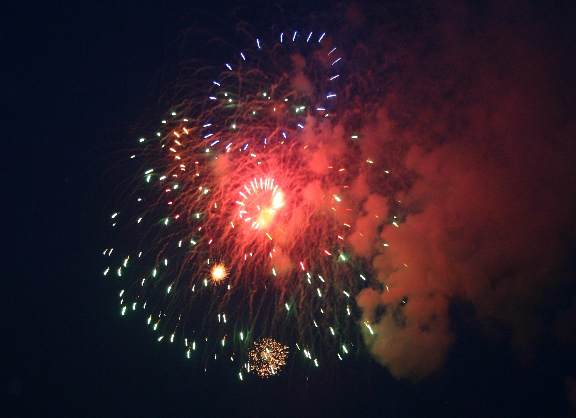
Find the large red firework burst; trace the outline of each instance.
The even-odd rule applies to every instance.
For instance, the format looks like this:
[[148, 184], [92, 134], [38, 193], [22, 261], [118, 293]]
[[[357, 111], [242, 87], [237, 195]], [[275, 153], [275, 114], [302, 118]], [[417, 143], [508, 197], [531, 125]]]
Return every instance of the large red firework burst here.
[[[353, 297], [367, 282], [360, 262], [352, 256], [347, 241], [358, 210], [349, 197], [350, 173], [359, 171], [352, 131], [344, 132], [337, 123], [343, 104], [339, 99], [343, 58], [324, 33], [290, 31], [280, 34], [274, 43], [255, 39], [252, 46], [240, 52], [207, 87], [203, 98], [193, 97], [168, 113], [156, 138], [141, 139], [143, 150], [134, 158], [141, 161], [140, 176], [127, 208], [112, 215], [112, 223], [125, 226], [126, 245], [116, 267], [109, 267], [127, 283], [120, 294], [122, 314], [143, 309], [159, 340], [184, 341], [190, 357], [199, 357], [205, 366], [222, 357], [237, 364], [240, 374], [247, 365], [248, 352], [256, 340], [270, 337], [302, 353], [299, 357], [317, 366], [323, 353], [340, 359], [352, 349], [352, 335], [356, 319]], [[113, 250], [107, 249], [104, 254], [111, 257]]]

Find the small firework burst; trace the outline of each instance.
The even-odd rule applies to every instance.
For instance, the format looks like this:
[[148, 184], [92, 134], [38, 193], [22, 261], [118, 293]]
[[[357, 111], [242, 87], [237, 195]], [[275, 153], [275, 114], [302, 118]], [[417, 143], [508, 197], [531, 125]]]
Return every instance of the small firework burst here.
[[228, 272], [224, 264], [220, 263], [214, 265], [211, 270], [211, 281], [216, 284], [221, 282], [228, 276]]
[[267, 377], [278, 374], [281, 367], [286, 364], [286, 358], [288, 354], [288, 347], [281, 344], [275, 340], [270, 338], [264, 338], [254, 342], [254, 346], [249, 353], [249, 361], [250, 369], [255, 372], [261, 377]]

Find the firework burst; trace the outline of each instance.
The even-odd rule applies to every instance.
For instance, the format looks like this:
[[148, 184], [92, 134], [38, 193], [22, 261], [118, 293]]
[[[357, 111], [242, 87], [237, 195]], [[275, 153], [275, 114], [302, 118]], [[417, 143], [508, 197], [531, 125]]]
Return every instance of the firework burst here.
[[[351, 173], [359, 173], [361, 162], [353, 158], [355, 151], [354, 133], [345, 132], [338, 124], [345, 103], [338, 102], [343, 58], [324, 33], [282, 33], [274, 43], [255, 39], [251, 47], [241, 51], [205, 89], [206, 96], [185, 101], [169, 112], [155, 138], [140, 138], [144, 150], [133, 158], [140, 162], [140, 176], [125, 210], [114, 213], [112, 223], [124, 225], [126, 242], [119, 259], [105, 271], [115, 271], [126, 284], [120, 295], [121, 313], [143, 309], [159, 340], [184, 341], [189, 357], [198, 356], [206, 368], [211, 361], [225, 358], [242, 368], [267, 369], [266, 373], [276, 373], [286, 357], [285, 344], [302, 353], [299, 357], [317, 367], [321, 354], [342, 359], [351, 349], [358, 315], [352, 297], [367, 285], [365, 264], [352, 256], [348, 241], [359, 209], [350, 196]], [[260, 354], [268, 349], [279, 357], [264, 358]], [[112, 248], [103, 253], [112, 257]]]
[[264, 338], [254, 342], [254, 346], [249, 353], [249, 360], [248, 369], [257, 373], [261, 377], [267, 377], [278, 374], [282, 366], [286, 365], [286, 360], [288, 347], [281, 344], [270, 338]]

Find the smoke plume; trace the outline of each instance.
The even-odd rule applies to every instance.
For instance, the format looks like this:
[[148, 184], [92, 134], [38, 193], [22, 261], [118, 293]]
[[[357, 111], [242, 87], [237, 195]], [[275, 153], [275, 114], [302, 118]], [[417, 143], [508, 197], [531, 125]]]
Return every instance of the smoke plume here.
[[[358, 221], [352, 241], [355, 251], [364, 256], [370, 255], [382, 287], [362, 291], [356, 299], [363, 311], [362, 326], [365, 339], [375, 359], [397, 377], [416, 381], [443, 367], [458, 336], [454, 330], [451, 308], [455, 302], [472, 305], [475, 319], [488, 336], [506, 339], [521, 361], [530, 361], [542, 336], [551, 333], [565, 344], [574, 344], [573, 270], [569, 266], [576, 237], [576, 164], [576, 125], [574, 115], [574, 80], [571, 76], [574, 54], [569, 55], [575, 34], [564, 25], [555, 25], [561, 13], [518, 4], [514, 7], [437, 5], [407, 18], [412, 28], [401, 33], [387, 26], [376, 32], [371, 47], [387, 62], [382, 91], [384, 99], [372, 123], [363, 125], [361, 146], [364, 157], [387, 162], [387, 152], [400, 147], [400, 165], [390, 168], [391, 177], [402, 170], [406, 184], [388, 204], [373, 186], [369, 190], [360, 178], [357, 187], [364, 192], [364, 217]], [[396, 223], [385, 222], [386, 213], [396, 213]]]

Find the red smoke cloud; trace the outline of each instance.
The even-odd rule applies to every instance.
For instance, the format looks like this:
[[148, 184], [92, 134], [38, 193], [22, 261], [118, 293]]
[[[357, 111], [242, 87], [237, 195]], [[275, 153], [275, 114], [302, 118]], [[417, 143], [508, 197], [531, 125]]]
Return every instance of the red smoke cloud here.
[[[406, 217], [397, 227], [384, 222], [383, 213], [389, 209], [376, 192], [364, 201], [364, 217], [358, 221], [352, 243], [359, 255], [374, 254], [372, 261], [383, 289], [366, 289], [356, 298], [375, 334], [362, 327], [373, 356], [396, 377], [417, 381], [442, 367], [456, 338], [449, 313], [450, 304], [456, 300], [472, 304], [476, 318], [489, 335], [508, 338], [512, 348], [523, 361], [529, 361], [542, 334], [554, 332], [567, 344], [574, 343], [574, 320], [566, 290], [573, 279], [567, 266], [576, 235], [576, 157], [573, 81], [567, 76], [568, 61], [558, 51], [566, 50], [570, 38], [559, 37], [556, 28], [547, 26], [539, 11], [522, 7], [517, 10], [488, 7], [481, 11], [453, 7], [432, 9], [433, 18], [420, 35], [434, 44], [425, 55], [416, 43], [394, 53], [401, 73], [392, 78], [386, 98], [375, 123], [363, 130], [363, 153], [376, 160], [391, 137], [407, 146], [402, 165], [417, 178], [409, 188], [395, 197]], [[557, 50], [544, 47], [554, 40]]]

